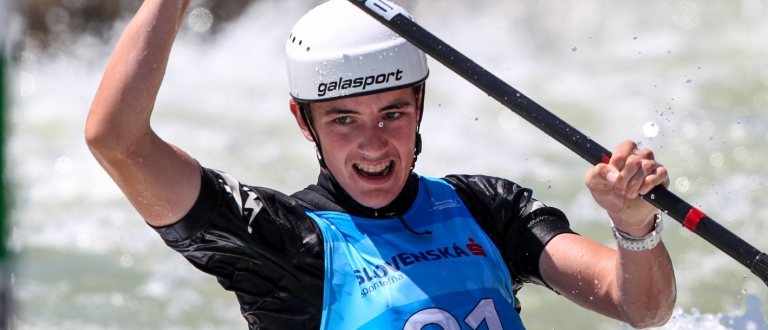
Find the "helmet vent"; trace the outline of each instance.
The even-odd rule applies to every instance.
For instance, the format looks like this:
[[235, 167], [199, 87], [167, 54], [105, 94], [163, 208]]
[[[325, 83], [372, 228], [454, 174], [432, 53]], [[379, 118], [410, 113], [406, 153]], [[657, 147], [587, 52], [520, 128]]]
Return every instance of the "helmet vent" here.
[[[348, 1], [338, 0], [326, 0], [323, 4], [312, 10], [300, 19], [294, 26], [285, 42], [286, 66], [291, 94], [297, 100], [311, 102], [361, 95], [410, 86], [423, 82], [428, 76], [427, 58], [423, 52], [377, 21]], [[385, 0], [378, 0], [374, 3], [389, 3]], [[405, 13], [400, 7], [393, 11]]]
[[[289, 41], [290, 39], [292, 44], [296, 44], [296, 36], [292, 36], [294, 35], [292, 33], [289, 37]], [[300, 47], [303, 43], [303, 41], [301, 38], [298, 42], [298, 44]], [[306, 51], [308, 52], [310, 51], [310, 47], [307, 47]]]

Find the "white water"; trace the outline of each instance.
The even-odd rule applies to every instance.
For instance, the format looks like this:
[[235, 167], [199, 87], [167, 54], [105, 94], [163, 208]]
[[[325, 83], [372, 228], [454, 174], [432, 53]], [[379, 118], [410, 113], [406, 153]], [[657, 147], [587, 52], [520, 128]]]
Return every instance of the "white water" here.
[[[689, 2], [649, 1], [635, 3], [587, 0], [574, 4], [549, 1], [461, 2], [415, 1], [406, 5], [423, 26], [609, 149], [626, 138], [653, 149], [672, 174], [673, 191], [761, 250], [768, 250], [763, 236], [768, 230], [768, 206], [764, 201], [768, 179], [768, 42], [767, 7], [758, 0]], [[185, 329], [245, 328], [235, 298], [166, 247], [142, 221], [90, 155], [82, 139], [85, 116], [114, 42], [85, 37], [44, 54], [29, 50], [12, 73], [15, 98], [10, 112], [9, 166], [15, 201], [11, 246], [18, 254], [13, 284], [18, 308], [15, 323], [18, 329], [93, 329], [130, 328]], [[161, 136], [185, 149], [205, 165], [227, 171], [243, 181], [292, 192], [314, 181], [318, 170], [312, 146], [301, 137], [289, 112], [282, 48], [291, 26], [315, 2], [264, 0], [214, 37], [205, 37], [188, 26], [177, 41], [152, 123]], [[608, 222], [581, 184], [588, 164], [432, 60], [426, 115], [422, 129], [425, 140], [417, 171], [423, 174], [476, 173], [504, 176], [532, 188], [540, 200], [566, 211], [576, 232], [613, 245]], [[675, 264], [679, 291], [676, 315], [664, 329], [764, 329], [768, 288], [741, 265], [668, 218], [664, 239]], [[627, 326], [588, 312], [541, 288], [526, 286], [521, 295], [524, 321], [530, 329], [623, 329]], [[114, 28], [115, 37], [121, 32], [124, 22]]]

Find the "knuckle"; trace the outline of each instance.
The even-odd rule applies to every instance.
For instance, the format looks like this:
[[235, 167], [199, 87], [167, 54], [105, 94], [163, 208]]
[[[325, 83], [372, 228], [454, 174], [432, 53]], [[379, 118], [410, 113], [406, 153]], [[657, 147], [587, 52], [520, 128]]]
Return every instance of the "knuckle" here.
[[654, 152], [652, 150], [648, 149], [643, 149], [640, 153], [643, 157], [647, 159], [654, 160], [655, 158]]
[[625, 163], [625, 167], [634, 168], [641, 168], [643, 165], [643, 159], [638, 157], [628, 157]]
[[654, 161], [643, 161], [641, 165], [642, 165], [643, 170], [647, 173], [651, 173], [652, 172], [658, 168], [661, 168], [658, 163], [657, 163]]
[[669, 174], [666, 168], [662, 166], [660, 166], [657, 168], [657, 172], [658, 174], [663, 176], [668, 177], [668, 173]]

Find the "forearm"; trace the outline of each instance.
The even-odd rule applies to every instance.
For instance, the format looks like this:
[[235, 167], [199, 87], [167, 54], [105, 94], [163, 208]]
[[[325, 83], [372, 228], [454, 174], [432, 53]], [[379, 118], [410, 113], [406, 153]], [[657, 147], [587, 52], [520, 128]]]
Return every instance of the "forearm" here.
[[570, 234], [562, 234], [553, 238], [546, 246], [540, 260], [540, 269], [543, 280], [564, 296], [581, 306], [639, 328], [664, 324], [671, 315], [675, 303], [676, 295], [675, 281], [671, 261], [662, 242], [651, 250], [631, 251], [619, 247], [615, 250], [582, 236]]
[[130, 23], [119, 41], [106, 69], [105, 74], [98, 89], [90, 110], [86, 126], [86, 138], [91, 148], [95, 153], [124, 152], [140, 139], [151, 135], [150, 117], [165, 71], [173, 42], [189, 6], [190, 0], [146, 0]]
[[148, 223], [157, 226], [166, 225], [178, 220], [189, 211], [197, 196], [200, 188], [199, 170], [195, 160], [183, 151], [161, 140], [150, 128], [150, 117], [165, 71], [173, 42], [189, 6], [191, 0], [146, 0], [121, 37], [109, 62], [89, 113], [86, 125], [86, 140], [91, 151], [100, 164], [118, 185], [137, 210]]
[[626, 322], [638, 328], [664, 325], [671, 315], [676, 301], [676, 285], [672, 263], [663, 242], [649, 250], [631, 251], [619, 246], [616, 264], [616, 276], [617, 284], [616, 299], [620, 314]]
[[[676, 299], [676, 287], [672, 262], [662, 241], [653, 247], [652, 241], [644, 241], [645, 247], [638, 251], [625, 248], [620, 242], [628, 243], [630, 247], [638, 248], [637, 242], [633, 243], [623, 236], [642, 237], [654, 232], [654, 237], [661, 235], [663, 228], [663, 223], [654, 216], [648, 215], [657, 210], [641, 202], [640, 207], [633, 208], [634, 212], [614, 213], [609, 213], [616, 231], [623, 234], [617, 234], [617, 252], [615, 261], [616, 283], [614, 298], [617, 303], [618, 312], [622, 319], [638, 328], [663, 325], [671, 315]], [[648, 221], [637, 221], [646, 217]]]

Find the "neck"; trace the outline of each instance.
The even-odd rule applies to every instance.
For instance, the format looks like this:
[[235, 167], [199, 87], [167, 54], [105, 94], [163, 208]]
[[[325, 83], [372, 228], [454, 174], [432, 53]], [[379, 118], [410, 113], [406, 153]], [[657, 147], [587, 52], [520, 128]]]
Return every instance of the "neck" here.
[[369, 218], [384, 218], [391, 217], [393, 212], [397, 214], [404, 214], [410, 209], [418, 194], [419, 187], [418, 176], [413, 173], [410, 174], [402, 190], [391, 203], [381, 208], [376, 209], [364, 206], [355, 200], [329, 175], [322, 170], [319, 176], [317, 185], [328, 193], [333, 200], [333, 202], [342, 208], [351, 215], [359, 216]]

